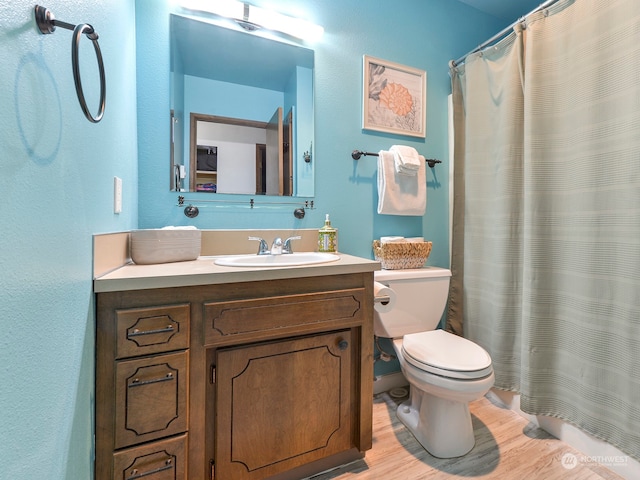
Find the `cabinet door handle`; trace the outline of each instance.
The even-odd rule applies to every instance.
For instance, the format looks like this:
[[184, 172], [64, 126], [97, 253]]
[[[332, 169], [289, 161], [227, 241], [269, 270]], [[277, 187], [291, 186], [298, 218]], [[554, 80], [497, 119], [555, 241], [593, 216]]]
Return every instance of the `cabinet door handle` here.
[[343, 351], [347, 349], [349, 345], [347, 341], [345, 340], [341, 340], [338, 344], [338, 346], [339, 350]]
[[148, 476], [160, 472], [174, 468], [173, 467], [173, 463], [171, 458], [168, 458], [165, 462], [164, 466], [145, 472], [140, 472], [136, 469], [132, 469], [129, 477], [125, 480], [133, 480]]
[[141, 380], [135, 377], [128, 386], [129, 388], [141, 386], [161, 382], [170, 381], [174, 379], [173, 373], [169, 372], [164, 377], [148, 380]]
[[130, 337], [149, 335], [160, 333], [174, 332], [174, 325], [170, 323], [167, 327], [158, 329], [140, 331], [140, 330], [136, 328], [131, 332], [129, 332], [127, 336]]

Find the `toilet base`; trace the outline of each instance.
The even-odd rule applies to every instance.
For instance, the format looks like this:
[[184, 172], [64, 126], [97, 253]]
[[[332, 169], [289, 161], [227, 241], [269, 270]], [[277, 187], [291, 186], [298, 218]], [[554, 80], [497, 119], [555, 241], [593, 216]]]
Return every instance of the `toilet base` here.
[[399, 405], [396, 413], [399, 420], [407, 427], [422, 446], [432, 455], [439, 458], [452, 458], [462, 456], [468, 453], [476, 444], [468, 403], [444, 399], [430, 394], [420, 390], [410, 385], [410, 399]]

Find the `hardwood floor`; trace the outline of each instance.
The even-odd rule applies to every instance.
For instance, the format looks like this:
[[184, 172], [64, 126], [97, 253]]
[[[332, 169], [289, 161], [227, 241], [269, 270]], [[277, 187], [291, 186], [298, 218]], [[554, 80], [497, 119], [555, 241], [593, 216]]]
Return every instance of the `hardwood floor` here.
[[[398, 420], [395, 413], [396, 405], [405, 399], [395, 400], [386, 392], [374, 397], [373, 418], [373, 448], [367, 453], [365, 458], [334, 470], [310, 477], [314, 480], [422, 480], [464, 478], [493, 479], [501, 480], [528, 479], [560, 480], [573, 479], [581, 480], [622, 479], [617, 474], [598, 464], [584, 463], [577, 459], [581, 458], [578, 452], [517, 414], [486, 397], [473, 402], [470, 407], [477, 445], [466, 456], [452, 459], [439, 459], [426, 452], [407, 429]], [[563, 465], [562, 459], [574, 459], [571, 454], [576, 456], [573, 468]]]

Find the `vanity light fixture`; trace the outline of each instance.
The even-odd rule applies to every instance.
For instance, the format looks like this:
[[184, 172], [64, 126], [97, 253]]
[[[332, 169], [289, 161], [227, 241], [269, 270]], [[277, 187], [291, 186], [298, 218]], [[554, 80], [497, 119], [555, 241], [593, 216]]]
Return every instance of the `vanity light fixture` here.
[[209, 13], [234, 20], [240, 26], [249, 32], [262, 28], [283, 33], [287, 35], [312, 42], [320, 39], [324, 32], [324, 28], [305, 20], [281, 14], [277, 12], [265, 9], [243, 2], [235, 0], [181, 0], [180, 5], [186, 9]]

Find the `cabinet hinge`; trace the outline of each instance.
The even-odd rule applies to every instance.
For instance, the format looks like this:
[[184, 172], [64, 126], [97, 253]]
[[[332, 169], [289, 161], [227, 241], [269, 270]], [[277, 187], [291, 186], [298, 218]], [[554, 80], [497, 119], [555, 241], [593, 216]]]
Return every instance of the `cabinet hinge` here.
[[215, 365], [211, 365], [210, 370], [210, 382], [211, 384], [215, 384], [216, 382], [216, 367]]

